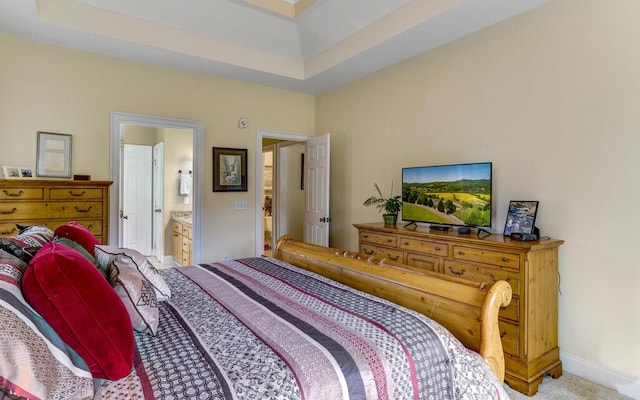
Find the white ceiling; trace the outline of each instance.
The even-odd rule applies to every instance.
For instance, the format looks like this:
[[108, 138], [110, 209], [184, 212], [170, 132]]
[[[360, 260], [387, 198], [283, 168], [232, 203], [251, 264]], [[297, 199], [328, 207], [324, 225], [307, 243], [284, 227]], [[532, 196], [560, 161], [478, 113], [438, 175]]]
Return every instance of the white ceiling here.
[[[164, 66], [199, 72], [311, 94], [320, 93], [520, 13], [540, 6], [549, 0], [0, 0], [0, 32], [62, 46]], [[308, 7], [296, 16], [288, 16], [276, 10], [283, 7], [285, 11], [302, 6]]]

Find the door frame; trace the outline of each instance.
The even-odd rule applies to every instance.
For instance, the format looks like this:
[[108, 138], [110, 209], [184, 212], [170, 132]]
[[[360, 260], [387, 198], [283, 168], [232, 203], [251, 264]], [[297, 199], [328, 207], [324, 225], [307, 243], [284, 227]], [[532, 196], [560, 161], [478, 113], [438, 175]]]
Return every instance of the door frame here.
[[[256, 152], [255, 173], [256, 180], [255, 217], [256, 225], [255, 240], [256, 246], [255, 253], [256, 257], [260, 257], [264, 251], [263, 234], [264, 236], [263, 228], [262, 201], [263, 189], [262, 169], [263, 171], [262, 154], [262, 142], [264, 138], [276, 139], [297, 142], [305, 142], [310, 138], [315, 136], [311, 134], [296, 133], [261, 129], [257, 129], [256, 134], [256, 148], [261, 150]], [[274, 176], [278, 172], [274, 170]], [[274, 238], [274, 242], [279, 238]]]
[[127, 124], [161, 128], [190, 129], [193, 133], [193, 176], [192, 191], [193, 195], [192, 250], [193, 263], [201, 262], [202, 236], [203, 194], [204, 122], [118, 112], [110, 112], [110, 179], [113, 183], [110, 188], [109, 224], [110, 226], [109, 243], [113, 245], [119, 245], [122, 235], [119, 217], [121, 181], [121, 145], [123, 134], [123, 125]]
[[164, 141], [153, 145], [152, 156], [152, 178], [153, 182], [152, 193], [152, 202], [153, 206], [152, 213], [152, 253], [160, 263], [164, 263], [164, 236], [161, 222], [164, 222], [164, 176]]

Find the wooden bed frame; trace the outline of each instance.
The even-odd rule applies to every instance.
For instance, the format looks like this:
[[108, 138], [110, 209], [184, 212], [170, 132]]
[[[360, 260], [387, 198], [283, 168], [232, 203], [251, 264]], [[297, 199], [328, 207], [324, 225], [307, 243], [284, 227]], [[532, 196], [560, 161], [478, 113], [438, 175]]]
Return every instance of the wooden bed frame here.
[[279, 239], [274, 250], [273, 256], [278, 259], [322, 275], [334, 280], [417, 311], [437, 321], [450, 331], [467, 347], [479, 353], [487, 362], [499, 380], [503, 383], [505, 370], [504, 357], [498, 323], [498, 314], [501, 307], [505, 307], [510, 303], [512, 294], [511, 286], [506, 281], [498, 281], [492, 285], [480, 284], [442, 274], [422, 270], [402, 264], [377, 259], [342, 250], [303, 243], [295, 240], [292, 236], [285, 235]]

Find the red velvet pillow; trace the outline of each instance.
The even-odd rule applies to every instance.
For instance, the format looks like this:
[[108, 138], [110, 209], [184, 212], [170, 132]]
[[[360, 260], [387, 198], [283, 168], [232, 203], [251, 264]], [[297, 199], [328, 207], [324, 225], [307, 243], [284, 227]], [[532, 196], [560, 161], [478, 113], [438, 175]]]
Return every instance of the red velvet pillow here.
[[47, 321], [63, 340], [85, 360], [94, 378], [103, 378], [114, 380], [127, 376], [131, 371], [133, 360], [134, 339], [131, 321], [126, 308], [114, 290], [95, 267], [77, 251], [63, 245], [52, 242], [45, 245], [32, 260], [23, 278], [22, 286], [24, 297], [39, 314]]
[[72, 221], [55, 229], [54, 236], [59, 237], [65, 237], [79, 244], [93, 256], [95, 256], [94, 246], [100, 243], [96, 237], [84, 226], [74, 221]]

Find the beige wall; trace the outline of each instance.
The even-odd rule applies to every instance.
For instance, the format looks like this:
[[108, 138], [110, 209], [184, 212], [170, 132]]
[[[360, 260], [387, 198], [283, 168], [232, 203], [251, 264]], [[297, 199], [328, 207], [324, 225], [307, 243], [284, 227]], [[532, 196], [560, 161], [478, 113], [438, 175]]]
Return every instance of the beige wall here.
[[[541, 201], [538, 224], [543, 234], [566, 240], [560, 251], [560, 343], [565, 362], [575, 360], [640, 379], [640, 276], [635, 231], [638, 219], [634, 204], [640, 196], [639, 172], [640, 80], [640, 4], [634, 0], [552, 0], [549, 4], [355, 82], [316, 97], [79, 52], [0, 35], [0, 138], [0, 164], [35, 166], [36, 131], [40, 130], [74, 134], [73, 173], [90, 174], [95, 179], [109, 179], [109, 111], [116, 111], [201, 121], [205, 123], [203, 260], [254, 254], [255, 212], [233, 211], [234, 200], [247, 199], [250, 210], [255, 208], [255, 128], [297, 132], [332, 132], [331, 200], [332, 245], [355, 250], [358, 242], [352, 223], [380, 220], [375, 209], [360, 206], [377, 181], [387, 191], [392, 179], [398, 188], [402, 166], [481, 161], [494, 162], [494, 231], [502, 231], [509, 199], [536, 199]], [[212, 146], [249, 148], [249, 193], [211, 193], [211, 150]], [[240, 115], [251, 119], [251, 129], [239, 130], [235, 125]]]
[[352, 83], [316, 97], [316, 131], [332, 133], [331, 197], [332, 243], [356, 250], [358, 237], [351, 223], [382, 220], [374, 208], [361, 207], [362, 201], [374, 192], [375, 181], [387, 192], [393, 179], [398, 194], [402, 167], [461, 162], [492, 161], [494, 170], [494, 206], [493, 231], [502, 232], [508, 200], [540, 200], [538, 225], [543, 234], [567, 241], [560, 249], [560, 347], [566, 361], [579, 360], [633, 377], [640, 378], [640, 247], [636, 242], [638, 224], [637, 202], [639, 198], [640, 142], [640, 2], [633, 0], [600, 1], [554, 0], [544, 6]]
[[[255, 209], [255, 161], [256, 129], [311, 133], [314, 129], [314, 97], [221, 78], [158, 67], [43, 44], [0, 34], [0, 135], [3, 144], [0, 148], [0, 165], [35, 166], [37, 130], [73, 134], [73, 174], [90, 174], [94, 180], [109, 180], [109, 114], [114, 111], [200, 121], [204, 122], [203, 232], [202, 259], [207, 260], [221, 259], [223, 254], [235, 257], [253, 255], [255, 250], [255, 213], [251, 211], [234, 211], [234, 200], [246, 199], [250, 210]], [[249, 192], [212, 193], [212, 146], [248, 149]], [[240, 130], [236, 124], [241, 115], [250, 119], [250, 128]]]

